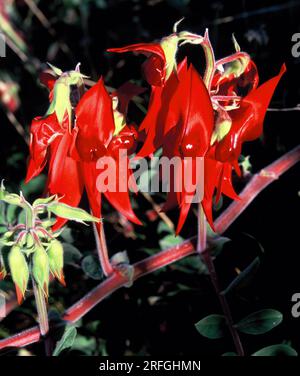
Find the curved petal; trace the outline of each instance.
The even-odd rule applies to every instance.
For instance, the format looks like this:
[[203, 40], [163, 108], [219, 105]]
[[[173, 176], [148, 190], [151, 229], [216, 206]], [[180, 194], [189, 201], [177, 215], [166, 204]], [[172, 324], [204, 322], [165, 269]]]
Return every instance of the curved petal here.
[[[49, 167], [47, 186], [47, 193], [50, 195], [56, 194], [60, 197], [62, 202], [72, 206], [78, 206], [82, 196], [83, 188], [83, 179], [79, 163], [68, 156], [68, 151], [71, 141], [71, 136], [67, 131], [61, 140], [56, 140], [51, 146], [51, 157]], [[53, 227], [53, 231], [62, 227], [68, 220], [59, 217]]]
[[118, 158], [114, 158], [115, 162], [116, 170], [115, 169], [116, 176], [114, 177], [116, 184], [116, 189], [112, 191], [108, 190], [103, 193], [107, 199], [115, 209], [125, 216], [128, 219], [132, 222], [140, 225], [142, 224], [133, 211], [132, 208], [129, 195], [129, 187], [132, 187], [132, 182], [130, 182], [130, 178], [132, 173], [129, 168], [129, 160], [127, 156], [120, 153]]
[[142, 68], [145, 78], [150, 85], [159, 86], [163, 86], [165, 79], [165, 73], [166, 58], [163, 49], [159, 43], [141, 43], [122, 47], [124, 48], [113, 48], [106, 50], [109, 52], [118, 52], [116, 53], [132, 52], [141, 53], [147, 56], [148, 58], [143, 64]]
[[204, 156], [208, 149], [210, 144], [210, 141], [214, 126], [214, 114], [212, 105], [209, 94], [201, 77], [192, 65], [190, 65], [185, 79], [181, 80], [179, 85], [180, 89], [177, 93], [181, 106], [180, 111], [182, 133], [181, 148], [183, 155], [189, 156], [191, 154], [199, 157]]
[[30, 144], [30, 154], [26, 177], [25, 182], [28, 183], [31, 179], [35, 177], [42, 171], [45, 166], [47, 162], [47, 151], [50, 144], [57, 138], [61, 138], [64, 132], [64, 131], [59, 125], [56, 118], [55, 114], [52, 114], [45, 118], [39, 117], [33, 119], [30, 130], [31, 135]]
[[128, 52], [132, 52], [141, 53], [147, 56], [148, 58], [151, 54], [155, 54], [163, 60], [165, 60], [165, 57], [164, 52], [162, 48], [159, 43], [137, 43], [139, 44], [134, 44], [126, 46], [119, 48], [110, 48], [106, 50], [109, 52], [121, 53]]
[[83, 160], [90, 161], [99, 156], [105, 152], [104, 148], [108, 145], [113, 135], [115, 128], [113, 115], [112, 102], [111, 98], [106, 89], [102, 77], [98, 82], [83, 95], [76, 108], [76, 127], [78, 128], [78, 132], [76, 142], [76, 146], [79, 154]]
[[161, 147], [164, 142], [164, 138], [169, 131], [178, 124], [180, 117], [180, 104], [182, 97], [176, 93], [182, 81], [186, 78], [187, 68], [187, 62], [185, 58], [178, 66], [177, 74], [173, 73], [171, 75], [164, 87], [152, 87], [151, 95], [147, 113], [140, 127], [140, 130], [145, 130], [146, 134], [146, 138], [141, 149], [137, 154], [137, 158], [142, 158], [148, 156], [160, 147]]
[[254, 140], [262, 134], [263, 128], [263, 123], [266, 112], [272, 96], [280, 79], [286, 70], [285, 64], [283, 65], [278, 75], [269, 80], [248, 94], [240, 103], [240, 108], [230, 112], [232, 123], [231, 129], [224, 139], [217, 144], [216, 149], [216, 158], [220, 161], [224, 162], [228, 161], [232, 162], [237, 160], [241, 152], [242, 142]]
[[93, 215], [99, 218], [101, 218], [101, 194], [98, 190], [96, 186], [97, 176], [98, 176], [98, 172], [96, 168], [96, 162], [84, 162], [82, 165], [82, 170], [84, 179], [85, 187], [88, 197], [89, 202], [91, 209]]

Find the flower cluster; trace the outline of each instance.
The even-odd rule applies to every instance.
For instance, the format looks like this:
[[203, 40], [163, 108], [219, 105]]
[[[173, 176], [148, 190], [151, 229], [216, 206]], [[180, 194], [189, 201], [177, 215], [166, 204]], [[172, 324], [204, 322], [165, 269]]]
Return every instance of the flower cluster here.
[[10, 226], [0, 239], [0, 278], [3, 279], [9, 271], [15, 284], [18, 301], [19, 303], [23, 300], [31, 274], [34, 282], [47, 298], [48, 294], [49, 276], [51, 274], [64, 284], [63, 263], [63, 246], [57, 238], [60, 234], [60, 230], [55, 232], [50, 228], [56, 220], [50, 215], [56, 215], [69, 220], [73, 220], [83, 223], [87, 221], [99, 222], [99, 219], [92, 216], [83, 210], [78, 208], [74, 208], [60, 202], [56, 195], [45, 198], [35, 200], [32, 205], [26, 200], [21, 191], [20, 195], [10, 193], [6, 191], [2, 182], [0, 189], [0, 201], [10, 205], [16, 205], [22, 208], [25, 212], [25, 223], [20, 223], [15, 226]]
[[[41, 80], [50, 90], [48, 110], [44, 116], [35, 118], [31, 126], [30, 158], [27, 175], [27, 181], [38, 175], [48, 163], [47, 194], [58, 195], [64, 203], [74, 206], [78, 205], [84, 189], [87, 193], [93, 215], [101, 218], [101, 194], [105, 196], [114, 208], [134, 223], [140, 224], [130, 205], [129, 190], [134, 189], [131, 178], [127, 184], [127, 191], [113, 192], [96, 189], [97, 171], [97, 160], [105, 155], [115, 158], [117, 165], [115, 180], [119, 179], [121, 166], [125, 165], [131, 177], [128, 156], [136, 152], [138, 141], [142, 140], [141, 148], [137, 152], [136, 157], [149, 157], [161, 147], [164, 156], [171, 158], [175, 156], [182, 158], [182, 168], [189, 168], [193, 183], [200, 182], [195, 164], [184, 165], [186, 157], [194, 160], [198, 157], [204, 158], [204, 196], [201, 204], [209, 223], [213, 228], [212, 207], [214, 195], [218, 201], [222, 193], [234, 199], [238, 198], [233, 188], [231, 179], [233, 169], [240, 175], [240, 170], [238, 162], [243, 143], [258, 138], [262, 133], [264, 117], [274, 91], [285, 70], [284, 64], [277, 76], [258, 86], [259, 77], [256, 66], [247, 53], [241, 51], [237, 41], [233, 38], [235, 52], [231, 55], [216, 61], [207, 30], [204, 36], [184, 31], [178, 32], [176, 23], [172, 34], [157, 42], [136, 44], [107, 50], [116, 53], [133, 52], [144, 54], [146, 59], [142, 66], [143, 76], [152, 89], [147, 114], [138, 129], [127, 121], [127, 103], [145, 90], [128, 82], [111, 94], [107, 91], [102, 78], [89, 90], [85, 91], [84, 78], [77, 65], [76, 70], [65, 72], [51, 65], [52, 71], [42, 73]], [[188, 214], [195, 191], [194, 184], [189, 187], [182, 184], [182, 190], [178, 192], [175, 184], [183, 173], [175, 168], [165, 208], [178, 207], [180, 211], [177, 232], [181, 230]], [[187, 43], [201, 46], [205, 52], [206, 64], [203, 78], [187, 58], [177, 63], [176, 56], [179, 47]], [[119, 149], [126, 149], [125, 161], [119, 161]], [[65, 217], [54, 224], [54, 231], [66, 222]]]

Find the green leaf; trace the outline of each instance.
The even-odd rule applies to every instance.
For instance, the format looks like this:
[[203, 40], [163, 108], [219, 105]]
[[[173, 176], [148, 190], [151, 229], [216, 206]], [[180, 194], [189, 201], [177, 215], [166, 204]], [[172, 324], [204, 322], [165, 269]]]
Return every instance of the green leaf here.
[[238, 356], [238, 354], [234, 352], [226, 352], [221, 355], [223, 356]]
[[57, 344], [55, 350], [54, 348], [53, 356], [57, 356], [63, 351], [71, 348], [74, 342], [77, 335], [77, 329], [73, 326], [67, 326], [63, 335], [59, 342]]
[[209, 244], [211, 252], [211, 254], [215, 257], [216, 257], [221, 253], [223, 249], [225, 244], [230, 241], [232, 240], [228, 238], [222, 236], [218, 236], [214, 235], [210, 240]]
[[13, 205], [8, 205], [7, 210], [6, 216], [7, 218], [7, 222], [10, 224], [12, 224], [16, 222], [17, 216], [17, 211], [20, 209], [17, 206]]
[[75, 339], [73, 344], [72, 346], [72, 350], [77, 350], [82, 352], [87, 356], [92, 356], [94, 353], [95, 352], [97, 343], [96, 342], [96, 338], [94, 337], [88, 338], [84, 336], [80, 335], [78, 335]]
[[72, 230], [70, 228], [66, 227], [65, 227], [60, 235], [64, 240], [65, 241], [69, 243], [73, 243], [74, 239], [73, 235], [72, 234]]
[[169, 234], [173, 234], [174, 232], [164, 221], [160, 221], [157, 228], [157, 233], [160, 234], [165, 232]]
[[260, 261], [259, 257], [256, 257], [236, 278], [230, 283], [226, 289], [222, 291], [223, 296], [224, 295], [228, 293], [234, 289], [243, 285], [244, 285], [251, 280], [254, 275], [257, 271], [260, 265]]
[[103, 277], [103, 273], [99, 263], [99, 260], [93, 255], [87, 255], [82, 261], [81, 265], [83, 270], [87, 276], [88, 275], [91, 278], [97, 280], [101, 280]]
[[240, 321], [235, 326], [240, 332], [248, 334], [256, 335], [263, 334], [271, 330], [282, 322], [282, 315], [279, 311], [271, 309], [265, 309], [253, 313], [248, 316]]
[[66, 243], [62, 243], [64, 251], [64, 263], [67, 264], [75, 264], [79, 262], [82, 257], [82, 254], [77, 248], [70, 244]]
[[205, 337], [212, 339], [216, 339], [224, 337], [227, 332], [227, 328], [226, 321], [225, 317], [223, 315], [213, 314], [204, 318], [195, 324], [195, 326], [198, 332]]
[[41, 174], [30, 181], [29, 183], [25, 184], [25, 182], [22, 182], [20, 189], [23, 193], [24, 196], [27, 197], [30, 195], [34, 194], [35, 195], [39, 195], [43, 193], [46, 182], [46, 176], [42, 174]]
[[279, 344], [277, 345], [273, 345], [263, 348], [252, 354], [252, 356], [298, 356], [296, 350], [289, 346], [284, 344]]
[[182, 237], [173, 235], [170, 234], [170, 235], [165, 236], [163, 239], [159, 240], [159, 243], [160, 247], [162, 250], [167, 249], [171, 247], [179, 244], [183, 242], [184, 240]]

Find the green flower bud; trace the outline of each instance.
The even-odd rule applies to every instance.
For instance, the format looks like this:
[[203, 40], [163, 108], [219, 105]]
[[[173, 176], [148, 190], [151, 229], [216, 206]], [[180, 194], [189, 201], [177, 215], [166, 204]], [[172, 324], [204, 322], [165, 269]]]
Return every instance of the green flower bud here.
[[22, 302], [27, 286], [29, 278], [29, 269], [27, 264], [26, 259], [19, 246], [15, 245], [11, 249], [8, 256], [8, 261], [12, 279], [15, 284], [18, 302], [19, 304]]
[[41, 246], [37, 246], [33, 254], [33, 264], [32, 271], [34, 279], [38, 286], [43, 290], [45, 295], [48, 296], [49, 274], [49, 262], [47, 253], [43, 247]]
[[48, 254], [50, 270], [53, 275], [64, 285], [65, 285], [64, 277], [63, 272], [63, 266], [64, 262], [63, 255], [63, 248], [62, 243], [55, 239], [50, 242], [48, 249]]
[[78, 208], [72, 207], [63, 203], [55, 202], [50, 204], [47, 208], [49, 212], [66, 219], [73, 220], [77, 222], [84, 223], [84, 221], [100, 222], [100, 219], [93, 216], [88, 213], [82, 209]]

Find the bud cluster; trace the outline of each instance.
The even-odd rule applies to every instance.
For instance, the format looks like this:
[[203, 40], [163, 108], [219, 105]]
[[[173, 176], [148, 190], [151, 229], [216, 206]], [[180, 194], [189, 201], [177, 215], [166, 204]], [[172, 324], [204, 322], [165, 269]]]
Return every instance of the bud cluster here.
[[26, 219], [25, 224], [21, 223], [14, 226], [8, 226], [7, 231], [1, 235], [0, 242], [0, 278], [4, 278], [9, 271], [16, 288], [18, 302], [21, 303], [24, 297], [31, 276], [36, 284], [43, 292], [46, 298], [48, 295], [48, 290], [50, 273], [64, 285], [65, 284], [63, 270], [64, 259], [62, 243], [56, 238], [60, 235], [61, 231], [52, 231], [52, 226], [56, 220], [53, 215], [83, 223], [88, 222], [99, 222], [99, 219], [93, 216], [81, 209], [72, 207], [59, 202], [59, 198], [55, 195], [50, 197], [35, 200], [32, 205], [25, 199], [23, 195], [11, 194], [6, 191], [2, 182], [0, 190], [0, 201], [4, 202], [10, 205], [16, 205], [22, 208], [25, 212]]

